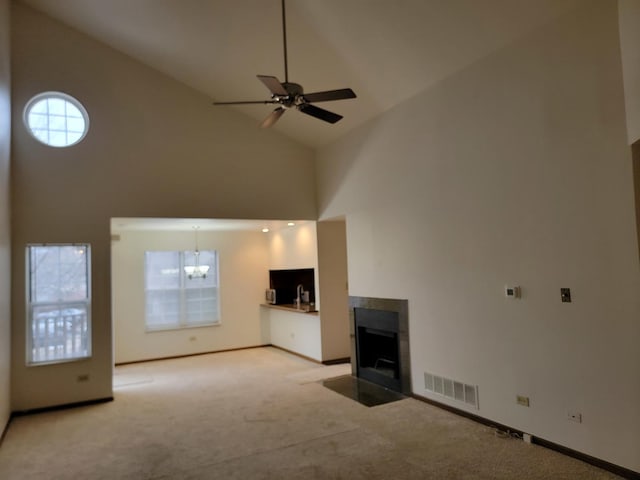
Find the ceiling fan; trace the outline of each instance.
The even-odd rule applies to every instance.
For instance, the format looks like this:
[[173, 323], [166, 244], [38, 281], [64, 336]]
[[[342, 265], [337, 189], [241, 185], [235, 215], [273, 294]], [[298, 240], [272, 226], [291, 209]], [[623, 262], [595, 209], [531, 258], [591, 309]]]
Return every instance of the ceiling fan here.
[[304, 93], [303, 88], [300, 84], [289, 82], [288, 77], [286, 22], [285, 0], [282, 0], [282, 13], [284, 56], [284, 64], [285, 82], [280, 82], [276, 76], [257, 75], [258, 79], [270, 90], [271, 96], [270, 100], [255, 101], [214, 102], [214, 105], [266, 104], [274, 104], [279, 105], [263, 121], [260, 126], [266, 128], [272, 126], [282, 115], [287, 109], [295, 107], [298, 111], [332, 124], [337, 122], [343, 118], [342, 116], [316, 106], [311, 103], [356, 98], [356, 94], [349, 88], [311, 93]]

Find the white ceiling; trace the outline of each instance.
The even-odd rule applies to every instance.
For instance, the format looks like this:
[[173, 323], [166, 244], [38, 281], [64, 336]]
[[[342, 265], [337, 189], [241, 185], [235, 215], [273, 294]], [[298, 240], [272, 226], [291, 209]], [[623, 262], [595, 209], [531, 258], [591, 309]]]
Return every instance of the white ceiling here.
[[[295, 111], [287, 112], [273, 128], [308, 146], [317, 147], [332, 141], [354, 128], [575, 7], [581, 0], [287, 0], [287, 30], [289, 49], [289, 80], [303, 85], [306, 92], [319, 91], [350, 87], [359, 95], [357, 99], [323, 103], [317, 105], [345, 116], [339, 123], [331, 125]], [[215, 101], [269, 99], [269, 92], [256, 78], [256, 74], [273, 75], [284, 81], [280, 0], [19, 0], [143, 62], [206, 94]], [[234, 108], [254, 118], [257, 125], [273, 108], [272, 104], [213, 108]]]

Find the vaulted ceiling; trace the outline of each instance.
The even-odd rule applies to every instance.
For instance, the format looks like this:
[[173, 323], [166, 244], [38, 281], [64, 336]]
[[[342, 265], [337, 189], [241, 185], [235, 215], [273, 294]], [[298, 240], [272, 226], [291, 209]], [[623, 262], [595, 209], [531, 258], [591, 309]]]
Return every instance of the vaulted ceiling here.
[[[332, 125], [294, 111], [287, 112], [273, 128], [308, 146], [317, 147], [333, 141], [355, 127], [378, 115], [574, 8], [580, 0], [288, 0], [286, 5], [290, 81], [302, 84], [306, 92], [310, 92], [350, 87], [359, 95], [357, 99], [323, 103], [319, 106], [343, 115], [344, 119]], [[276, 76], [284, 82], [284, 70], [280, 0], [16, 0], [29, 5], [208, 95], [212, 101], [269, 99], [269, 91], [256, 78], [257, 74]], [[218, 109], [234, 108], [255, 119], [256, 127], [273, 109], [272, 105], [211, 106]]]

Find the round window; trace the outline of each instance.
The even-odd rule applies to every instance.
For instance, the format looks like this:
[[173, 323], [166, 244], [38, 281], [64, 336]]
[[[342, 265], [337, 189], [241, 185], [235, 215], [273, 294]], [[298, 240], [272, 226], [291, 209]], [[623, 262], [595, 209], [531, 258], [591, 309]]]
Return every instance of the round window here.
[[65, 93], [57, 92], [45, 92], [35, 96], [26, 104], [24, 112], [24, 122], [32, 136], [40, 142], [53, 147], [67, 147], [82, 141], [89, 128], [89, 118], [85, 109], [79, 101]]

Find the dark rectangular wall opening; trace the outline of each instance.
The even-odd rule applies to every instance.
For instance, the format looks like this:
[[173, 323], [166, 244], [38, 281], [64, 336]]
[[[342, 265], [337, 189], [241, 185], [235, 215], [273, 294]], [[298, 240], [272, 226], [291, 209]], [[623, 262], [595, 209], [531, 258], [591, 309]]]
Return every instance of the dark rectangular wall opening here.
[[408, 334], [408, 305], [406, 300], [384, 299], [364, 297], [350, 297], [350, 309], [352, 341], [352, 373], [358, 377], [398, 392], [405, 393], [411, 393]]
[[358, 342], [361, 346], [358, 359], [360, 368], [366, 368], [374, 370], [382, 375], [395, 379], [399, 379], [399, 369], [398, 342], [397, 333], [392, 333], [360, 327], [358, 329]]
[[276, 289], [276, 304], [289, 304], [294, 303], [297, 296], [296, 290], [298, 285], [302, 285], [304, 290], [309, 292], [309, 302], [315, 303], [315, 276], [313, 268], [305, 268], [301, 269], [275, 270], [269, 270], [270, 289]]
[[358, 334], [359, 343], [363, 346], [360, 351], [359, 363], [361, 367], [374, 369], [384, 375], [395, 379], [399, 378], [399, 358], [397, 333], [392, 333], [360, 327]]

